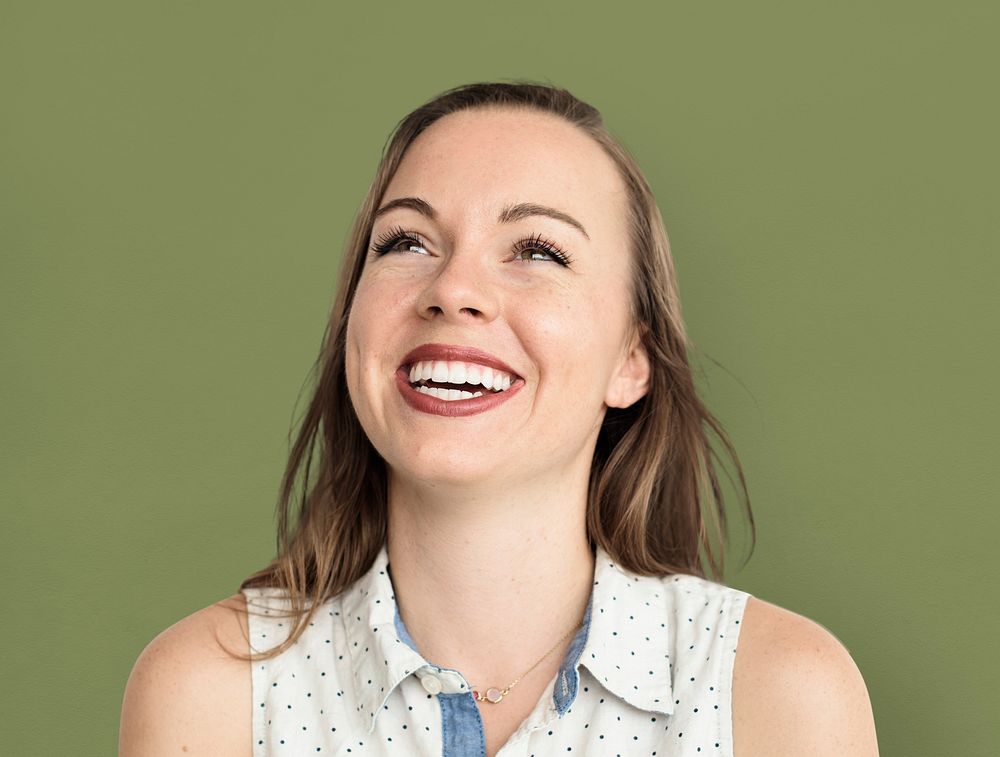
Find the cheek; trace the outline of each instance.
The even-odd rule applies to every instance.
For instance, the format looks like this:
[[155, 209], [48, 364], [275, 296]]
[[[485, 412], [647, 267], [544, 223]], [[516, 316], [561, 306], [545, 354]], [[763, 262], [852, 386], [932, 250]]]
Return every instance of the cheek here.
[[363, 277], [355, 293], [348, 317], [345, 339], [345, 371], [349, 392], [357, 410], [360, 388], [366, 368], [367, 352], [370, 345], [378, 343], [378, 334], [372, 331], [378, 327], [379, 322], [372, 304], [377, 301], [377, 293], [372, 291], [371, 287]]
[[374, 343], [377, 338], [379, 329], [391, 311], [391, 307], [387, 307], [388, 293], [381, 291], [377, 281], [367, 276], [363, 276], [356, 289], [348, 319], [347, 332], [346, 336], [349, 347], [353, 347], [357, 355], [361, 354], [363, 348]]
[[365, 274], [360, 280], [353, 299], [346, 329], [345, 371], [349, 390], [359, 415], [363, 410], [356, 405], [364, 400], [367, 386], [369, 392], [374, 391], [386, 374], [395, 370], [396, 366], [389, 366], [391, 346], [399, 342], [393, 337], [398, 335], [402, 327], [401, 321], [409, 304], [406, 290], [385, 277]]
[[381, 270], [363, 274], [356, 290], [351, 311], [351, 319], [357, 322], [358, 333], [362, 335], [387, 330], [386, 324], [399, 319], [413, 306], [420, 282], [414, 276], [393, 275], [391, 269]]
[[353, 318], [349, 318], [345, 341], [344, 371], [348, 395], [357, 415], [361, 418], [364, 408], [359, 406], [359, 400], [361, 396], [359, 389], [360, 363], [360, 354], [357, 335], [357, 325]]
[[521, 330], [530, 344], [529, 348], [548, 369], [549, 374], [566, 374], [566, 379], [576, 384], [591, 381], [603, 362], [603, 357], [613, 340], [610, 333], [617, 318], [604, 299], [596, 295], [578, 296], [570, 298], [553, 298], [536, 308], [523, 308], [525, 328]]
[[609, 287], [605, 290], [576, 293], [571, 297], [553, 298], [543, 311], [544, 315], [539, 319], [541, 328], [554, 337], [572, 332], [573, 338], [569, 340], [569, 347], [580, 350], [593, 349], [594, 345], [606, 343], [614, 338], [614, 334], [621, 320], [617, 298], [613, 293], [614, 287]]
[[528, 348], [543, 368], [541, 391], [568, 391], [582, 403], [597, 406], [603, 405], [608, 383], [618, 363], [627, 334], [630, 312], [626, 298], [616, 286], [609, 285], [600, 291], [577, 292], [572, 298], [554, 299], [534, 310], [534, 317], [527, 315], [527, 327], [521, 331], [530, 342]]

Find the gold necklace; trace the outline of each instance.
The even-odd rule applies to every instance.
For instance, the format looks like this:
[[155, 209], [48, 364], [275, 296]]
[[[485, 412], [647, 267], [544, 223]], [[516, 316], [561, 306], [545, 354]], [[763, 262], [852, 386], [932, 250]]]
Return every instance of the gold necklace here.
[[582, 622], [567, 633], [527, 670], [506, 687], [502, 689], [491, 687], [486, 690], [485, 694], [473, 689], [472, 693], [476, 701], [486, 701], [492, 704], [496, 704], [502, 701], [503, 697], [521, 680], [536, 667], [543, 660], [550, 654], [567, 638], [584, 624]]

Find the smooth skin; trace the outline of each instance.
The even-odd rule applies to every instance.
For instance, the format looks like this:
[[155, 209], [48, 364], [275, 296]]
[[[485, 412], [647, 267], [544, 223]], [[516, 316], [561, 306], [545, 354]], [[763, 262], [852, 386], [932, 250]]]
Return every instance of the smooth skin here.
[[[589, 597], [593, 567], [584, 521], [589, 464], [605, 410], [634, 403], [648, 388], [649, 361], [628, 320], [629, 269], [624, 187], [614, 165], [596, 144], [570, 124], [547, 114], [493, 110], [455, 113], [433, 124], [411, 145], [384, 198], [417, 196], [434, 206], [435, 219], [408, 208], [394, 210], [377, 219], [373, 239], [398, 226], [420, 233], [423, 244], [401, 244], [382, 257], [369, 257], [349, 319], [346, 371], [351, 398], [365, 431], [389, 467], [389, 554], [397, 600], [407, 628], [426, 657], [460, 671], [472, 682], [511, 680], [578, 622]], [[800, 615], [753, 598], [747, 605], [734, 672], [734, 736], [736, 757], [870, 757], [878, 754], [872, 712], [864, 681], [847, 651], [827, 630]], [[162, 633], [140, 654], [125, 689], [120, 740], [120, 755], [251, 755], [250, 667], [224, 651], [247, 649], [247, 632], [239, 594], [188, 616]], [[460, 420], [421, 413], [402, 401], [394, 375], [405, 353], [423, 343], [448, 343], [484, 349], [510, 365], [526, 383], [496, 409]], [[566, 651], [562, 648], [518, 688], [524, 700], [483, 712], [488, 757], [496, 755], [538, 699]], [[516, 202], [538, 203], [564, 211], [583, 223], [586, 234], [559, 220], [537, 216], [499, 224], [498, 210]], [[540, 234], [573, 256], [572, 265], [563, 266], [549, 255], [511, 252], [518, 240]], [[504, 555], [506, 581], [499, 582], [484, 556]], [[492, 619], [517, 616], [519, 633], [511, 636]], [[482, 640], [472, 648], [455, 636]]]

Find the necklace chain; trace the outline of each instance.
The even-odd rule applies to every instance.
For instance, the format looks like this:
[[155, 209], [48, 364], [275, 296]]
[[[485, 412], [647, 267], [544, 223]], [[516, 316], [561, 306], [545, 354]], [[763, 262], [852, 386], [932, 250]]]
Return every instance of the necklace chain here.
[[512, 682], [502, 689], [491, 687], [484, 692], [473, 689], [472, 693], [476, 700], [489, 702], [492, 704], [498, 704], [509, 692], [515, 685], [533, 670], [561, 644], [565, 640], [582, 626], [582, 621], [562, 637], [540, 658], [527, 670], [519, 676]]

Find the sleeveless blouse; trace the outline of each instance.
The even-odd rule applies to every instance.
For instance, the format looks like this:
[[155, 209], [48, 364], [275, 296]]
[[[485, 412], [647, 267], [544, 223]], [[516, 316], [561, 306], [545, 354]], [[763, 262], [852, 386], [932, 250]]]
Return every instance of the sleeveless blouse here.
[[[520, 727], [497, 753], [497, 757], [548, 757], [552, 755], [686, 755], [732, 757], [732, 675], [742, 616], [750, 594], [695, 575], [637, 576], [618, 565], [598, 546], [591, 594], [582, 626], [568, 648], [560, 668]], [[420, 655], [398, 615], [385, 545], [367, 573], [347, 590], [321, 604], [301, 638], [277, 657], [252, 663], [253, 757], [288, 755], [404, 755], [408, 757], [486, 757], [483, 726], [471, 687], [460, 671], [438, 666]], [[247, 598], [251, 650], [262, 651], [286, 639], [293, 619], [277, 616], [291, 605], [282, 589], [249, 587], [242, 592]]]

